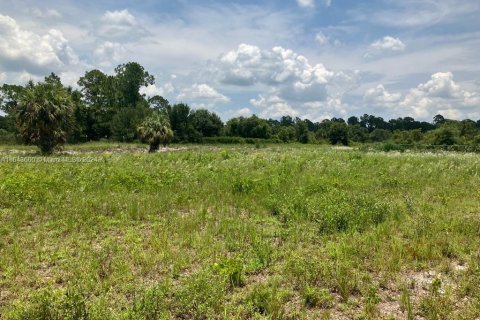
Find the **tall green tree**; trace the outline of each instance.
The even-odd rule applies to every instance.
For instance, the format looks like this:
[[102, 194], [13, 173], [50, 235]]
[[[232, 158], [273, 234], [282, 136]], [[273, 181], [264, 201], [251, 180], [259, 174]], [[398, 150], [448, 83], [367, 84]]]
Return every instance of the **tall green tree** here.
[[187, 104], [179, 103], [172, 106], [169, 116], [170, 121], [172, 129], [174, 132], [174, 141], [179, 142], [198, 142], [201, 138], [201, 134], [197, 131], [195, 129], [190, 121], [191, 112], [191, 108]]
[[227, 122], [225, 131], [227, 135], [232, 136], [237, 136], [247, 138], [258, 138], [267, 139], [271, 137], [272, 133], [272, 128], [270, 124], [266, 119], [262, 119], [255, 115], [251, 115], [253, 116], [247, 118], [243, 117], [233, 118]]
[[15, 120], [16, 118], [16, 113], [19, 99], [25, 88], [22, 86], [17, 85], [3, 84], [0, 88], [0, 111], [6, 114], [2, 118], [2, 123], [0, 127], [4, 130], [12, 133], [16, 132]]
[[199, 109], [191, 112], [189, 116], [189, 121], [195, 130], [200, 133], [202, 137], [208, 137], [219, 136], [223, 127], [223, 123], [219, 116], [213, 112], [211, 112], [205, 109]]
[[457, 138], [453, 129], [446, 127], [442, 127], [438, 129], [433, 131], [432, 132], [432, 137], [433, 139], [432, 144], [437, 145], [452, 145], [457, 144], [458, 139]]
[[138, 138], [138, 132], [137, 128], [142, 121], [152, 113], [152, 110], [148, 108], [145, 104], [140, 103], [136, 108], [123, 107], [118, 109], [115, 114], [111, 120], [111, 130], [112, 136], [116, 141], [127, 142], [131, 142]]
[[168, 116], [169, 115], [171, 111], [171, 107], [169, 101], [163, 97], [159, 95], [154, 95], [156, 96], [151, 97], [148, 99], [148, 103], [150, 107], [151, 108]]
[[348, 133], [349, 135], [348, 126], [344, 123], [346, 122], [332, 122], [331, 126], [329, 128], [328, 134], [328, 138], [332, 145], [333, 144], [339, 144], [348, 145], [349, 142], [349, 138]]
[[295, 126], [297, 141], [301, 143], [309, 143], [310, 141], [310, 133], [309, 131], [307, 122], [298, 118], [297, 118], [295, 122]]
[[97, 140], [101, 138], [107, 138], [111, 137], [111, 121], [116, 112], [117, 98], [116, 80], [114, 76], [109, 76], [100, 71], [96, 70], [87, 71], [84, 76], [79, 79], [78, 84], [81, 88], [81, 92], [85, 103], [85, 108], [82, 112], [82, 124], [85, 129], [85, 134], [88, 140]]
[[65, 143], [69, 135], [74, 130], [74, 105], [70, 93], [63, 86], [59, 80], [54, 79], [47, 77], [45, 81], [36, 84], [30, 83], [25, 87], [19, 98], [16, 115], [18, 131], [26, 144], [32, 144], [38, 146], [43, 154], [51, 154], [55, 148]]
[[135, 62], [128, 62], [128, 63], [119, 65], [115, 69], [115, 76], [119, 97], [118, 106], [135, 108], [139, 103], [145, 99], [143, 95], [140, 92], [140, 88], [146, 86], [155, 84], [155, 78], [147, 72], [142, 65]]

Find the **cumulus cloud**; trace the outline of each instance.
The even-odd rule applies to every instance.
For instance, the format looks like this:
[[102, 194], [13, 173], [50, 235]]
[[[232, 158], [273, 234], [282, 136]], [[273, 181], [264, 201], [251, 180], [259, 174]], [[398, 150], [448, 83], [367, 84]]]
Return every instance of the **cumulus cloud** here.
[[142, 87], [140, 90], [140, 94], [144, 94], [148, 97], [153, 97], [151, 96], [159, 95], [164, 97], [168, 95], [173, 93], [175, 90], [175, 88], [171, 81], [166, 83], [160, 86], [154, 85], [156, 84], [150, 85], [146, 86], [148, 87]]
[[405, 49], [405, 45], [399, 38], [395, 38], [390, 36], [385, 36], [384, 38], [376, 41], [369, 46], [373, 49], [380, 50], [403, 51]]
[[105, 65], [109, 66], [122, 60], [127, 50], [122, 44], [115, 42], [106, 41], [97, 47], [94, 52], [94, 58], [98, 61], [100, 65], [105, 66]]
[[102, 17], [102, 21], [108, 24], [119, 25], [127, 25], [134, 26], [138, 24], [138, 23], [135, 17], [126, 9], [119, 11], [118, 10], [114, 11], [106, 11]]
[[66, 65], [77, 64], [79, 61], [78, 57], [61, 31], [54, 29], [50, 29], [47, 34], [41, 35], [21, 28], [14, 19], [8, 16], [0, 15], [0, 66], [5, 69], [13, 71], [24, 70], [33, 74], [46, 73], [57, 70]]
[[298, 103], [293, 103], [282, 98], [272, 93], [268, 95], [260, 95], [255, 99], [251, 99], [250, 102], [252, 106], [257, 108], [260, 110], [259, 115], [265, 118], [278, 118], [285, 115], [289, 115], [293, 117], [307, 118], [313, 121], [318, 121], [335, 116], [340, 116], [344, 117], [348, 115], [349, 111], [352, 107], [348, 104], [343, 102], [340, 96], [329, 96], [323, 101], [313, 101]]
[[297, 4], [301, 7], [306, 8], [311, 8], [315, 7], [315, 1], [313, 0], [297, 0]]
[[377, 87], [368, 89], [365, 94], [364, 96], [364, 100], [368, 103], [373, 103], [379, 105], [383, 105], [387, 104], [390, 105], [390, 104], [398, 102], [401, 98], [401, 94], [399, 93], [391, 93], [386, 90], [384, 86], [380, 84]]
[[328, 70], [321, 64], [311, 65], [306, 57], [298, 54], [291, 50], [280, 47], [275, 47], [270, 50], [261, 50], [259, 47], [245, 44], [241, 44], [237, 49], [223, 54], [217, 62], [215, 66], [217, 79], [222, 83], [239, 86], [251, 86], [257, 84], [275, 88], [277, 90], [276, 95], [283, 99], [298, 101], [324, 100], [326, 97], [326, 85], [335, 74]]
[[242, 108], [240, 109], [235, 112], [235, 116], [242, 116], [246, 117], [252, 115], [253, 113], [250, 108]]
[[244, 87], [244, 91], [250, 88], [261, 88], [258, 96], [250, 100], [251, 106], [258, 111], [259, 116], [276, 118], [285, 115], [304, 117], [310, 116], [314, 119], [322, 119], [328, 114], [346, 114], [347, 105], [341, 101], [341, 96], [346, 92], [357, 86], [362, 75], [359, 71], [352, 71], [336, 72], [329, 70], [322, 64], [311, 64], [307, 58], [289, 49], [281, 47], [275, 47], [269, 50], [263, 50], [256, 46], [241, 43], [238, 48], [221, 55], [217, 61], [209, 65], [214, 71], [215, 79], [223, 84]]
[[177, 100], [182, 101], [191, 101], [194, 106], [211, 107], [218, 103], [226, 103], [230, 101], [230, 98], [218, 92], [217, 90], [206, 84], [198, 84], [194, 83], [191, 87], [182, 89], [180, 93], [177, 97]]
[[475, 110], [480, 104], [480, 97], [476, 92], [472, 92], [465, 90], [458, 84], [454, 81], [452, 72], [440, 72], [432, 75], [429, 81], [420, 84], [416, 87], [411, 89], [403, 96], [399, 93], [390, 93], [381, 85], [367, 90], [364, 96], [364, 100], [377, 107], [390, 108], [390, 111], [399, 116], [403, 116], [407, 115], [423, 119], [427, 119], [432, 116], [439, 113], [449, 118], [458, 119], [464, 117], [470, 117], [476, 115]]
[[411, 89], [401, 104], [402, 107], [410, 111], [415, 115], [419, 117], [426, 117], [433, 114], [440, 113], [448, 114], [453, 118], [459, 118], [463, 115], [468, 117], [473, 112], [475, 107], [478, 107], [477, 103], [480, 103], [480, 99], [477, 94], [462, 89], [453, 79], [453, 74], [450, 72], [440, 72], [432, 75], [430, 80], [425, 83], [420, 84], [415, 88]]
[[428, 82], [419, 85], [417, 89], [424, 95], [431, 97], [448, 98], [457, 98], [463, 95], [464, 91], [462, 91], [459, 85], [454, 82], [453, 78], [453, 74], [450, 72], [444, 72], [446, 73], [438, 72], [440, 73], [433, 74]]
[[399, 38], [395, 38], [390, 36], [385, 36], [385, 37], [374, 42], [370, 45], [368, 51], [364, 55], [365, 58], [371, 58], [380, 55], [396, 52], [401, 52], [405, 50], [406, 46]]
[[262, 109], [260, 116], [264, 118], [278, 118], [284, 115], [297, 116], [299, 115], [299, 112], [292, 107], [288, 102], [274, 94], [266, 97], [261, 95], [256, 99], [251, 99], [250, 102], [255, 107]]
[[342, 101], [341, 96], [329, 96], [326, 101], [311, 102], [304, 104], [304, 108], [302, 118], [307, 118], [313, 121], [321, 121], [325, 119], [331, 118], [335, 116], [345, 117], [349, 115], [349, 110], [351, 110], [352, 106]]
[[124, 41], [136, 39], [146, 34], [145, 30], [140, 24], [135, 16], [130, 13], [127, 9], [123, 9], [125, 10], [106, 11], [101, 18], [102, 25], [100, 27], [97, 31], [99, 35], [105, 38], [112, 39], [117, 39], [117, 41]]
[[340, 40], [336, 39], [333, 38], [320, 31], [321, 32], [316, 33], [315, 37], [315, 41], [319, 46], [324, 47], [331, 47], [338, 48], [342, 46], [342, 42]]
[[[299, 6], [303, 8], [314, 8], [316, 3], [315, 4], [315, 0], [296, 0], [298, 5]], [[322, 0], [321, 3], [321, 5], [323, 5], [327, 7], [330, 7], [332, 4], [332, 0]]]
[[322, 32], [318, 32], [315, 37], [316, 42], [322, 46], [328, 44], [329, 40], [329, 38]]

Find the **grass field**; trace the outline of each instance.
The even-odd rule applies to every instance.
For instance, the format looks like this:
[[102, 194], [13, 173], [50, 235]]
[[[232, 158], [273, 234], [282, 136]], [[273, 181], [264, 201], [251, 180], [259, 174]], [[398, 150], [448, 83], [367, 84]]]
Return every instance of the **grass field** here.
[[[129, 152], [94, 153], [99, 161], [90, 163], [0, 163], [0, 318], [5, 319], [474, 319], [480, 316], [480, 155], [453, 153], [389, 153], [340, 150], [318, 146], [279, 145], [260, 148], [234, 147], [190, 146], [185, 150], [152, 154]], [[88, 148], [76, 148], [78, 158], [88, 156]], [[12, 152], [0, 147], [0, 158]], [[105, 151], [107, 146], [97, 145], [95, 149]]]

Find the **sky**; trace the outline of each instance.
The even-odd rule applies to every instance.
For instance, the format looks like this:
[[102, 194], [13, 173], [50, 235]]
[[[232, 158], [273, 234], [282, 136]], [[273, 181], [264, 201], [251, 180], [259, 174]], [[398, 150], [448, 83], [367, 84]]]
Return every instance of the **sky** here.
[[287, 115], [318, 121], [333, 117], [361, 116], [365, 113], [378, 115], [387, 119], [407, 116], [429, 121], [438, 113], [452, 119], [480, 119], [480, 0], [284, 0], [280, 1], [148, 0], [139, 1], [1, 0], [0, 5], [0, 83], [24, 84], [29, 80], [39, 81], [52, 72], [59, 74], [64, 84], [77, 87], [78, 78], [88, 70], [95, 69], [111, 74], [118, 64], [134, 61], [139, 63], [156, 78], [155, 85], [141, 89], [146, 96], [159, 94], [173, 103], [184, 102], [195, 108], [206, 108], [219, 114], [223, 119], [254, 114], [268, 119]]

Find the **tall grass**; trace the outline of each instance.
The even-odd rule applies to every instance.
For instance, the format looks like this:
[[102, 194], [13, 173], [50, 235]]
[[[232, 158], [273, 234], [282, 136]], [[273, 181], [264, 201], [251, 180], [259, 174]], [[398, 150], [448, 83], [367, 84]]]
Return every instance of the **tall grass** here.
[[[382, 306], [388, 292], [405, 318], [439, 316], [451, 318], [480, 317], [480, 270], [478, 264], [480, 241], [480, 156], [468, 154], [392, 154], [337, 150], [316, 146], [279, 145], [268, 147], [197, 147], [193, 150], [152, 154], [140, 153], [101, 153], [102, 163], [0, 163], [0, 316], [6, 319], [240, 319], [317, 319], [330, 314], [369, 318], [384, 316]], [[448, 279], [441, 282], [448, 290], [433, 289], [419, 296], [404, 285], [413, 272], [443, 272]], [[465, 264], [466, 271], [445, 273], [443, 266]], [[97, 149], [110, 149], [101, 144]]]

